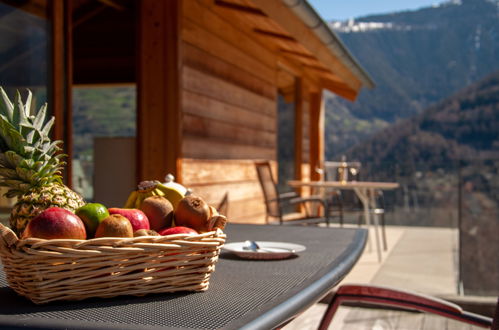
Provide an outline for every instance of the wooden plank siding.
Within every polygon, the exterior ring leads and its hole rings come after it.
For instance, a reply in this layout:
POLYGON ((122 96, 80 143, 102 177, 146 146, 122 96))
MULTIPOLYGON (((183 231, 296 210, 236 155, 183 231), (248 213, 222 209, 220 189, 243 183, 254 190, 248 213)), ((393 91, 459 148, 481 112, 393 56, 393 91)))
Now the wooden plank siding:
MULTIPOLYGON (((265 219, 265 207, 253 160, 223 159, 217 159, 213 160, 205 159, 192 159, 184 158, 183 165, 184 184, 192 189, 194 193, 202 197, 210 204, 216 206, 218 205, 226 193, 228 193, 229 204, 227 216, 230 222, 253 223, 264 223, 265 219)), ((274 170, 277 166, 275 160, 272 164, 274 170)))
POLYGON ((182 183, 207 201, 211 205, 217 206, 227 192, 229 197, 228 217, 231 222, 265 223, 265 209, 262 193, 254 165, 254 160, 261 159, 273 160, 275 167, 277 144, 277 61, 275 55, 222 17, 205 6, 204 1, 183 1, 182 38, 182 138, 182 183))

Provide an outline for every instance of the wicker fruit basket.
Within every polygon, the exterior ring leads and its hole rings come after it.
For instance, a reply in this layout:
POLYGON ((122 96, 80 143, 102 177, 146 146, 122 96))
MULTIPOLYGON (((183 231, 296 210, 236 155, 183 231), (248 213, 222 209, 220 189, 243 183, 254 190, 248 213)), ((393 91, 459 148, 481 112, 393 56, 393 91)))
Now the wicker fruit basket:
POLYGON ((58 300, 79 300, 92 297, 106 298, 121 295, 145 295, 151 293, 158 293, 182 291, 203 291, 208 289, 210 275, 214 270, 221 249, 227 236, 220 230, 194 235, 179 234, 166 236, 146 236, 131 238, 97 238, 86 240, 49 240, 33 238, 19 239, 12 230, 0 224, 0 254, 9 286, 19 294, 28 298, 36 304, 40 304, 58 300))

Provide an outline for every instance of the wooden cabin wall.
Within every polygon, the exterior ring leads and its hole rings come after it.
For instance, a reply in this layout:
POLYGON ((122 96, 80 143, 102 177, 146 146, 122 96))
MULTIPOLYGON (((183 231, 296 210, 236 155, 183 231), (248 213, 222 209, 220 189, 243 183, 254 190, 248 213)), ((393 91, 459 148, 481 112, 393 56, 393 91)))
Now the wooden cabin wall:
POLYGON ((182 105, 183 109, 182 182, 212 205, 216 206, 228 192, 229 204, 228 217, 231 222, 265 223, 265 209, 261 189, 254 166, 254 159, 270 159, 276 169, 277 135, 277 115, 276 60, 275 55, 230 24, 227 20, 203 6, 203 1, 184 1, 182 37, 183 74, 182 105))

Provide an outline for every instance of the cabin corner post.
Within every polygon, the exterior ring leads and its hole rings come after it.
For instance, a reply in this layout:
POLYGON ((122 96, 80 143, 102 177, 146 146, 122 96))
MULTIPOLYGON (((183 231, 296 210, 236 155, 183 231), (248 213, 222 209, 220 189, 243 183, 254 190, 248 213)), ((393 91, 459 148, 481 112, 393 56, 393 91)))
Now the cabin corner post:
POLYGON ((66 185, 72 187, 72 157, 73 153, 72 140, 72 85, 73 81, 72 44, 72 3, 68 0, 62 1, 53 1, 48 3, 51 23, 50 63, 49 98, 49 106, 55 119, 52 135, 53 140, 60 140, 65 142, 63 146, 63 153, 67 155, 66 164, 64 171, 64 180, 66 185))
MULTIPOLYGON (((302 171, 303 155, 303 124, 304 102, 304 84, 302 78, 296 76, 295 81, 295 89, 294 102, 295 106, 294 135, 294 172, 295 180, 301 180, 303 175, 302 171)), ((296 188, 297 192, 301 193, 302 189, 300 188, 296 188)))
POLYGON ((138 180, 162 180, 168 172, 176 177, 177 181, 181 180, 182 119, 181 102, 181 44, 182 4, 180 0, 159 1, 155 0, 141 0, 139 4, 138 58, 137 85, 137 174, 138 180))
POLYGON ((312 181, 318 181, 321 179, 321 175, 315 170, 324 166, 324 104, 322 95, 322 91, 320 91, 310 93, 310 127, 309 125, 310 133, 310 170, 311 172, 310 177, 312 181))

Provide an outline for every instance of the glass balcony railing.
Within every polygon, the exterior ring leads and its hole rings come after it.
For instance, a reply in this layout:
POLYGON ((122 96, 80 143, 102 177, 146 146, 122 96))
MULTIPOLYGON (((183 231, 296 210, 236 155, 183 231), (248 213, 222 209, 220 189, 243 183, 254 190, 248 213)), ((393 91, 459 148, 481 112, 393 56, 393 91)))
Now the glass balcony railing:
POLYGON ((463 159, 439 168, 431 167, 426 162, 408 162, 404 164, 362 164, 361 180, 372 181, 394 181, 400 183, 400 189, 384 192, 384 197, 386 212, 386 224, 391 225, 457 228, 459 234, 457 267, 460 286, 459 291, 466 295, 496 296, 499 291, 499 263, 497 263, 497 252, 499 248, 499 158, 463 159))

